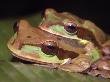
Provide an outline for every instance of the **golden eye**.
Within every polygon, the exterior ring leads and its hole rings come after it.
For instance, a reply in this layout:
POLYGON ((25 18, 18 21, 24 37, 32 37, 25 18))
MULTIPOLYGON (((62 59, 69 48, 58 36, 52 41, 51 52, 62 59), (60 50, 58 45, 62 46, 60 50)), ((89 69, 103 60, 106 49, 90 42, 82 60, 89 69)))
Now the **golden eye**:
POLYGON ((45 41, 42 45, 42 51, 47 54, 54 55, 58 52, 58 48, 56 42, 52 41, 45 41))
POLYGON ((15 32, 17 32, 19 28, 19 21, 16 21, 13 26, 14 33, 15 32))
POLYGON ((72 33, 77 33, 77 26, 76 25, 72 23, 67 23, 69 24, 66 24, 64 28, 67 32, 72 33))

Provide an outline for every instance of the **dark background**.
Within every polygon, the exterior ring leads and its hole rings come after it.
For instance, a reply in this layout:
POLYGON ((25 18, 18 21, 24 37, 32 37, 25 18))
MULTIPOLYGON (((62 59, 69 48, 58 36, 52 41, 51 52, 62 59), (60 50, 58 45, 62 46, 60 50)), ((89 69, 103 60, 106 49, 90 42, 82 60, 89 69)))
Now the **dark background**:
POLYGON ((33 14, 40 11, 40 12, 46 9, 47 8, 53 8, 57 10, 58 11, 66 11, 71 12, 79 16, 80 17, 87 19, 89 19, 94 22, 106 32, 110 34, 110 3, 105 0, 99 0, 101 1, 97 0, 0 0, 0 18, 4 18, 11 17, 16 16, 14 17, 20 16, 24 16, 33 14))

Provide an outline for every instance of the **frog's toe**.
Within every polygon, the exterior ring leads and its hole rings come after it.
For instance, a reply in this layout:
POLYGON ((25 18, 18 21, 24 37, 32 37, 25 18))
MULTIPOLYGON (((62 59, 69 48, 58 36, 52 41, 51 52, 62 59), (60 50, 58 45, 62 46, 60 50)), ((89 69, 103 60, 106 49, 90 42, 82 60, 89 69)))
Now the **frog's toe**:
POLYGON ((81 58, 77 58, 73 59, 71 63, 69 64, 64 64, 59 66, 59 69, 61 69, 65 71, 74 72, 81 72, 89 68, 91 64, 90 60, 89 60, 86 58, 82 58, 84 57, 81 58))

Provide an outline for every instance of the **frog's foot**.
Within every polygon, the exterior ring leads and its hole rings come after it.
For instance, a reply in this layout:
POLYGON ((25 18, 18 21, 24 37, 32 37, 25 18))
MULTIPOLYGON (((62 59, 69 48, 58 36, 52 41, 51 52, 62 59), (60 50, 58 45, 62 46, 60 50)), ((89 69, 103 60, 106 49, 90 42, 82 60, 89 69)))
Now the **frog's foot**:
POLYGON ((110 40, 108 41, 104 44, 103 44, 102 48, 103 46, 102 51, 104 54, 105 55, 109 55, 110 57, 110 40))
POLYGON ((93 63, 90 68, 85 71, 85 73, 86 73, 93 76, 100 76, 106 78, 110 78, 110 58, 109 58, 105 56, 101 58, 95 62, 94 61, 94 65, 93 63))
MULTIPOLYGON (((65 71, 74 72, 81 72, 85 70, 90 67, 91 63, 89 58, 85 57, 78 57, 76 58, 71 60, 71 62, 69 61, 71 63, 66 63, 59 66, 58 68, 65 71)), ((67 62, 68 62, 68 61, 67 60, 67 62)))

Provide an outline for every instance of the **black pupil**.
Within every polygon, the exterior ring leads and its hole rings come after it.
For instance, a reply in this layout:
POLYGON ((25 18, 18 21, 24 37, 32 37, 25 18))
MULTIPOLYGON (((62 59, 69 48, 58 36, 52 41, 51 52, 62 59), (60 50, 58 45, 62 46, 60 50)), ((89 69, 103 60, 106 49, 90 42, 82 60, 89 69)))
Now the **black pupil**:
POLYGON ((56 48, 54 46, 50 45, 49 45, 46 47, 50 50, 54 50, 56 48))
POLYGON ((68 26, 68 28, 73 30, 75 27, 73 25, 69 25, 71 26, 68 26))

